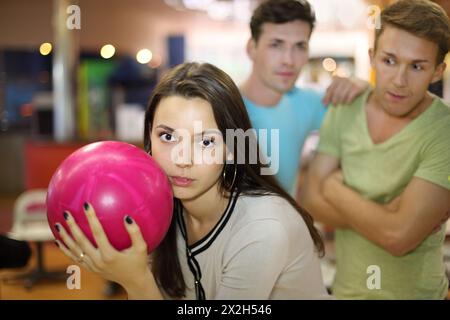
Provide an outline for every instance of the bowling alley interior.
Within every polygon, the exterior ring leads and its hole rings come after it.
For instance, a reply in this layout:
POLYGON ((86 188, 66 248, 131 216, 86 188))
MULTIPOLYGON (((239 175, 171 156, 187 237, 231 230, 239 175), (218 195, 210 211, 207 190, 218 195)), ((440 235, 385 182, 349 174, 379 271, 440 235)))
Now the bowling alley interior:
MULTIPOLYGON (((127 292, 118 284, 104 279, 68 258, 57 246, 47 218, 47 193, 50 181, 58 167, 73 152, 93 142, 112 140, 126 142, 143 149, 144 116, 147 104, 157 83, 169 69, 181 63, 193 61, 208 62, 224 70, 238 86, 245 81, 251 71, 252 63, 245 49, 250 35, 249 23, 253 11, 263 0, 2 0, 0 6, 0 187, 0 300, 127 300, 127 292)), ((358 78, 373 84, 374 76, 368 53, 374 39, 373 15, 397 0, 308 0, 316 15, 316 25, 309 42, 309 62, 303 67, 295 84, 323 94, 335 76, 358 78)), ((334 278, 336 266, 334 228, 321 223, 317 224, 325 244, 325 255, 320 261, 324 284, 330 289, 334 278)), ((301 152, 302 165, 298 179, 296 196, 300 193, 319 138, 317 130, 309 135, 301 152)), ((450 68, 446 69, 441 80, 430 86, 429 90, 450 104, 450 68)), ((450 279, 450 223, 444 224, 446 236, 442 250, 446 273, 450 279)), ((450 0, 435 0, 446 12, 450 16, 450 0)), ((450 66, 450 53, 445 62, 450 66)))

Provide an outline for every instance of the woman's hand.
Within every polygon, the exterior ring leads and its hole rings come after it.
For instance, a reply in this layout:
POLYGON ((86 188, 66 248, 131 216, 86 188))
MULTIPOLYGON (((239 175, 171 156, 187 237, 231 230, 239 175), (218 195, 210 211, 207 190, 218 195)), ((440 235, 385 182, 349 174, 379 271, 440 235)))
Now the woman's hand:
POLYGON ((66 246, 57 241, 58 246, 68 257, 84 266, 93 272, 97 273, 104 278, 119 283, 129 292, 128 288, 136 288, 143 285, 151 274, 148 264, 147 247, 138 226, 130 216, 124 217, 124 224, 130 236, 132 243, 131 247, 121 251, 117 251, 110 243, 96 215, 93 207, 86 203, 84 206, 86 216, 94 238, 99 248, 95 248, 81 230, 70 213, 66 211, 64 215, 73 238, 67 232, 60 223, 55 226, 66 246))

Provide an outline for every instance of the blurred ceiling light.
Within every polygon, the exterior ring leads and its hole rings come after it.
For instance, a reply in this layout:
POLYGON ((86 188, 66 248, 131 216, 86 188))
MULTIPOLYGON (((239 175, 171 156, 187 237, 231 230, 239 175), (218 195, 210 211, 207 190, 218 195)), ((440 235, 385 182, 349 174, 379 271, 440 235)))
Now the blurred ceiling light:
POLYGON ((148 49, 140 49, 136 55, 136 59, 139 63, 144 64, 145 64, 149 63, 152 59, 152 52, 148 49))
POLYGON ((50 53, 52 49, 52 45, 50 43, 46 42, 47 43, 42 43, 39 50, 41 55, 47 56, 46 55, 50 54, 50 53))
POLYGON ((337 65, 336 61, 332 58, 325 58, 322 63, 323 68, 327 71, 330 72, 336 71, 337 65))
POLYGON ((106 44, 101 48, 100 53, 101 57, 105 58, 103 59, 108 59, 115 55, 115 48, 114 46, 110 44, 106 44))

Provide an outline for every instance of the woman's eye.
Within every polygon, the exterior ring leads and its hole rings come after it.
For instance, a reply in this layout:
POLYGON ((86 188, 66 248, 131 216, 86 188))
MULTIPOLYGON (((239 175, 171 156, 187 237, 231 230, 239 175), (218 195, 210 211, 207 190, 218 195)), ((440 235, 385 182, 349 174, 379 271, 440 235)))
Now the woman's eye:
POLYGON ((215 143, 214 138, 204 138, 200 143, 201 146, 205 148, 210 148, 214 147, 215 143))
POLYGON ((414 63, 413 68, 414 70, 419 71, 423 69, 421 65, 415 64, 414 63))
POLYGON ((161 133, 163 134, 159 134, 161 135, 159 136, 162 141, 167 142, 175 142, 176 140, 175 136, 169 133, 161 133))

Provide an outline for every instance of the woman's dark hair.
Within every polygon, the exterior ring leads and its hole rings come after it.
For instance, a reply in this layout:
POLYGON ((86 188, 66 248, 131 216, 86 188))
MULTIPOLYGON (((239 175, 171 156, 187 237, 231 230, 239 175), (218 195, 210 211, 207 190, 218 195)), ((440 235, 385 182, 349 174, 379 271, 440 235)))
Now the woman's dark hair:
POLYGON ((256 42, 258 42, 261 32, 262 27, 264 23, 271 23, 280 24, 300 20, 308 23, 311 28, 311 33, 314 28, 315 22, 315 14, 310 4, 305 0, 267 0, 262 3, 255 9, 250 22, 250 26, 252 39, 256 42))
MULTIPOLYGON (((226 129, 234 130, 241 129, 246 132, 252 127, 243 101, 238 88, 227 74, 211 64, 185 63, 174 68, 166 74, 156 87, 148 105, 145 116, 144 144, 146 151, 151 151, 151 133, 154 116, 157 108, 161 100, 170 96, 180 96, 184 98, 202 98, 212 106, 214 117, 222 136, 226 138, 226 129)), ((273 175, 261 175, 261 170, 264 166, 258 156, 256 161, 249 161, 249 148, 253 142, 257 146, 256 136, 248 135, 245 143, 235 143, 233 149, 234 159, 224 164, 224 175, 221 176, 219 185, 224 194, 230 194, 236 189, 240 194, 257 196, 266 195, 278 195, 288 201, 302 216, 307 226, 316 248, 321 256, 325 249, 320 235, 313 225, 313 219, 305 210, 301 208, 291 196, 280 187, 273 175), (239 154, 245 154, 245 162, 237 161, 239 154)), ((176 219, 173 218, 167 234, 160 244, 153 253, 152 262, 152 271, 159 286, 163 289, 165 293, 174 298, 184 297, 186 287, 178 259, 176 241, 176 219)), ((178 199, 174 199, 174 208, 180 208, 181 204, 178 199)))

